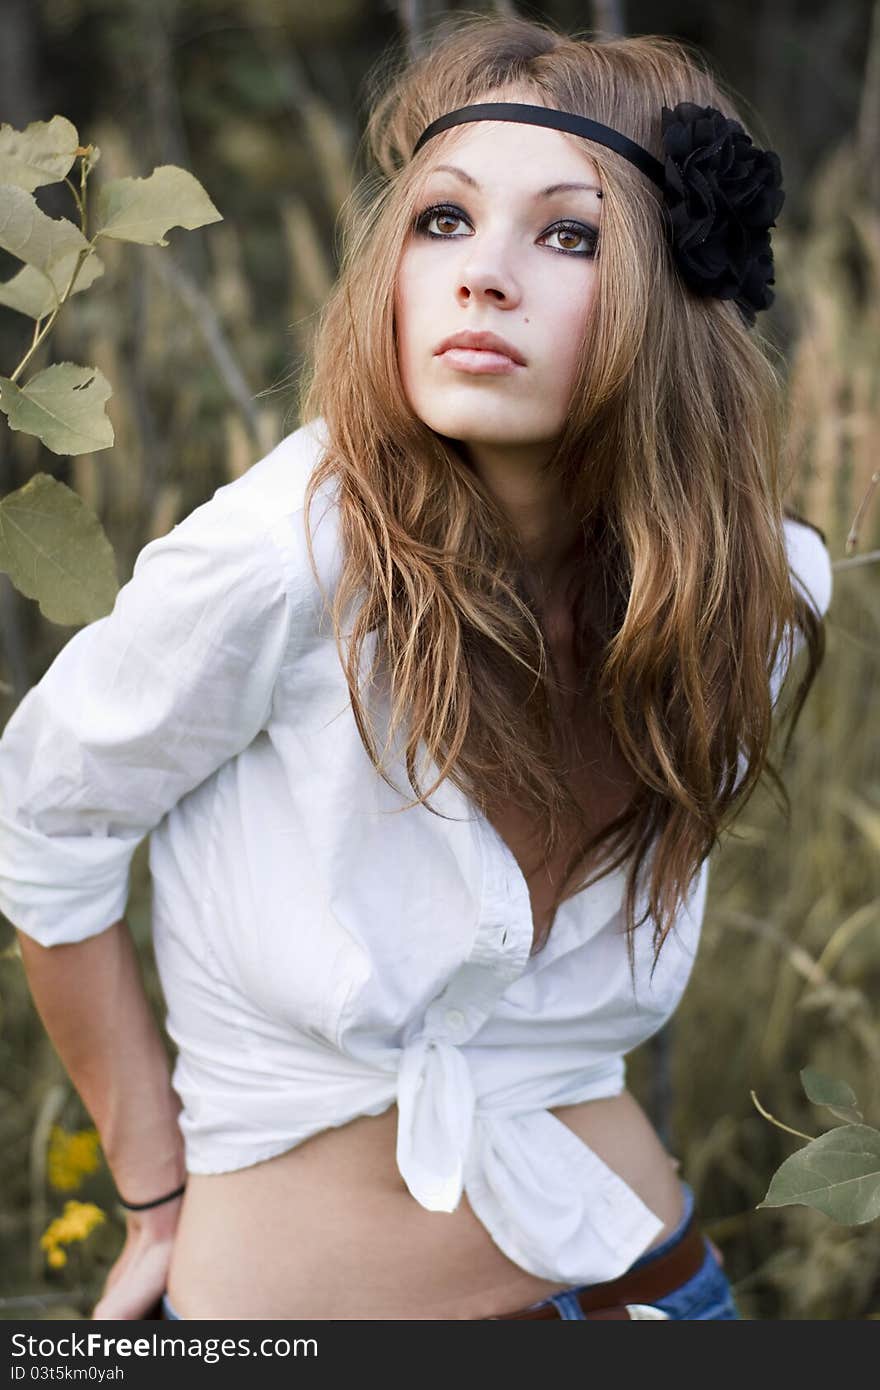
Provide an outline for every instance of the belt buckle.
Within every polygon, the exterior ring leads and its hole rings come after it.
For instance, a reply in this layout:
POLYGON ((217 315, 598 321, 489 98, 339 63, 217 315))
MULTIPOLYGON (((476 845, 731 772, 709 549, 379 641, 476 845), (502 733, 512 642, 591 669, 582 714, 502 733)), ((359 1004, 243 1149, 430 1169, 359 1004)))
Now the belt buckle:
POLYGON ((630 1319, 670 1319, 670 1314, 662 1309, 654 1305, 633 1303, 624 1305, 629 1315, 630 1319))

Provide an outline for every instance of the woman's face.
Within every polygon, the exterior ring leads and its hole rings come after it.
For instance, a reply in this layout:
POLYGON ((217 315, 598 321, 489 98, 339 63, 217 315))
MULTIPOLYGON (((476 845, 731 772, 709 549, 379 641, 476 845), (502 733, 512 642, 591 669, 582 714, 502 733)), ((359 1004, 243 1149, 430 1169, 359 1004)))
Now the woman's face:
POLYGON ((395 291, 395 320, 400 371, 406 395, 416 415, 434 431, 467 444, 550 445, 560 436, 569 407, 579 349, 594 297, 597 276, 596 249, 601 210, 601 181, 593 163, 565 132, 516 122, 480 121, 461 126, 453 153, 426 145, 429 171, 403 251, 395 291), (437 352, 444 340, 462 331, 487 332, 503 338, 523 359, 518 364, 475 350, 437 352))

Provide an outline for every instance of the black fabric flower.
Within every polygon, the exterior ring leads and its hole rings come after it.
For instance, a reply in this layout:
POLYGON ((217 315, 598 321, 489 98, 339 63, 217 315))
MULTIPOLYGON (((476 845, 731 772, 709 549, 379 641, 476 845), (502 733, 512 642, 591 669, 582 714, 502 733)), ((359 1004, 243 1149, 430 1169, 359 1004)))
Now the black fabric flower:
POLYGON ((702 107, 683 100, 672 109, 662 106, 662 132, 665 174, 665 211, 675 259, 685 283, 697 294, 735 300, 747 324, 754 324, 756 311, 766 309, 773 301, 773 262, 769 233, 784 202, 780 161, 775 151, 757 149, 739 123, 710 106, 702 107))

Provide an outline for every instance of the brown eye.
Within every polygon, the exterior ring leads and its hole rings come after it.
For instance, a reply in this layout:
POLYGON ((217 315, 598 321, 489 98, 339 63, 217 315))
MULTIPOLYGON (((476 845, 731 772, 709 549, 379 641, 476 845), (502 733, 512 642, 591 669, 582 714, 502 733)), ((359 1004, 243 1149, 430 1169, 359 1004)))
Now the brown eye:
POLYGON ((437 239, 452 239, 453 234, 446 230, 436 231, 430 230, 430 224, 435 221, 439 224, 466 221, 460 210, 450 205, 434 205, 421 212, 414 222, 414 229, 418 234, 437 239))
POLYGON ((585 243, 584 249, 578 250, 569 245, 561 245, 558 249, 566 254, 589 257, 595 255, 598 234, 596 230, 588 226, 575 223, 560 223, 544 235, 579 240, 585 243))
MULTIPOLYGON (((560 237, 566 237, 572 239, 576 242, 581 239, 581 234, 568 229, 562 229, 559 233, 560 237)), ((570 250, 575 249, 570 245, 563 248, 570 250)))

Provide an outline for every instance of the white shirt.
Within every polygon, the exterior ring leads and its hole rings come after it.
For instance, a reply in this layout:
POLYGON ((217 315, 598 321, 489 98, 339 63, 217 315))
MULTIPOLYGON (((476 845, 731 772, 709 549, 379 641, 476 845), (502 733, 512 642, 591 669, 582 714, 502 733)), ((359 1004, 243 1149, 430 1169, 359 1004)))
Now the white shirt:
MULTIPOLYGON (((695 961, 710 862, 704 861, 650 983, 651 943, 647 924, 635 932, 636 993, 631 988, 622 924, 624 868, 561 905, 547 945, 531 957, 533 925, 527 884, 514 856, 488 820, 447 780, 430 799, 439 816, 419 805, 395 814, 409 791, 402 759, 390 763, 398 797, 372 767, 356 730, 345 677, 305 549, 305 480, 319 455, 322 419, 300 428, 141 553, 110 614, 78 630, 10 717, 0 742, 0 908, 13 925, 45 946, 84 940, 125 915, 132 852, 150 831, 154 941, 169 1034, 179 1050, 173 1074, 189 1172, 207 1174, 242 1168, 288 1150, 319 1131, 398 1104, 397 1163, 411 1195, 429 1210, 453 1211, 464 1192, 498 1248, 523 1269, 553 1282, 589 1283, 619 1276, 662 1230, 662 1220, 549 1108, 619 1093, 625 1085, 625 1055, 658 1030, 676 1009, 695 961)), ((822 613, 831 599, 828 551, 811 528, 786 521, 789 556, 822 613)), ((316 561, 330 598, 339 560, 335 507, 325 490, 311 512, 316 561)), ((422 786, 434 780, 425 758, 422 786)))

